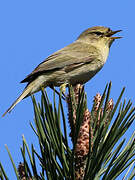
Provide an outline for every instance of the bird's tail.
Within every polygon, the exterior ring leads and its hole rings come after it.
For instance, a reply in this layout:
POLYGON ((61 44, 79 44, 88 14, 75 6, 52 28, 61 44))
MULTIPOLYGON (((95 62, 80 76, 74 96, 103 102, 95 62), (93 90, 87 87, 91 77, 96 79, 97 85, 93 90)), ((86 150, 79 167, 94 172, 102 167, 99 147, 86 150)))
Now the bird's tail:
POLYGON ((31 95, 31 90, 32 92, 33 86, 35 84, 31 83, 29 85, 28 83, 28 87, 27 85, 23 92, 16 100, 7 110, 2 116, 3 117, 8 113, 10 113, 13 108, 23 99, 28 96, 31 95))

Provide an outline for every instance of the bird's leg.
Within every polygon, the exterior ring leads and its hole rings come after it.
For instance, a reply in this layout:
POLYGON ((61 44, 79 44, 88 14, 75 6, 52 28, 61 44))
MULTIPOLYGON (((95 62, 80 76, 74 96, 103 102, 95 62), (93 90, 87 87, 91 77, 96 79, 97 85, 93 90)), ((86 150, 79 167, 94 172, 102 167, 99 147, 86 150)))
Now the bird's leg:
MULTIPOLYGON (((56 95, 57 93, 60 97, 60 92, 59 92, 55 89, 53 85, 49 86, 49 87, 56 92, 56 95)), ((64 95, 62 96, 61 96, 63 100, 67 99, 64 97, 66 97, 65 94, 61 93, 64 95)))
POLYGON ((66 91, 66 87, 68 84, 69 83, 65 83, 60 86, 60 91, 65 98, 66 98, 65 91, 66 91))
POLYGON ((65 93, 66 89, 67 83, 65 83, 60 86, 60 91, 63 93, 65 93))

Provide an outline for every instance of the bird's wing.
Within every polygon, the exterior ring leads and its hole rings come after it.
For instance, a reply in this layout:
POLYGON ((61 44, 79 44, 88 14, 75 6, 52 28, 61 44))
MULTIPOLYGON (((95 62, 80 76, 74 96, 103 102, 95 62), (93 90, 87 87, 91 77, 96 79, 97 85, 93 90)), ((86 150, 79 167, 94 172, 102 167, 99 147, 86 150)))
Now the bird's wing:
POLYGON ((95 51, 95 47, 90 46, 90 44, 79 42, 75 41, 75 42, 56 52, 47 58, 33 70, 31 74, 28 75, 25 79, 21 81, 21 83, 28 82, 29 82, 34 79, 39 75, 42 73, 45 73, 49 71, 55 71, 53 70, 64 68, 68 71, 75 67, 79 66, 85 63, 89 63, 95 59, 96 56, 97 58, 97 51, 95 51))

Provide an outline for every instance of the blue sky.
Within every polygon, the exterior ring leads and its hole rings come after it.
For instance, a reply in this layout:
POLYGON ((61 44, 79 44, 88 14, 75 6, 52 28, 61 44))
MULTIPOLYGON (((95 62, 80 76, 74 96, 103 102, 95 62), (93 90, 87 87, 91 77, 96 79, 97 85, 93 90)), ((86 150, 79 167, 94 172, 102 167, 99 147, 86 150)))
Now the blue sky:
MULTIPOLYGON (((41 62, 49 55, 74 41, 82 31, 92 26, 99 25, 107 26, 115 30, 123 29, 123 31, 119 34, 124 37, 114 42, 111 48, 109 57, 107 62, 101 71, 90 81, 86 84, 85 89, 87 93, 88 101, 90 107, 94 95, 98 92, 102 93, 105 87, 106 83, 112 81, 112 87, 111 96, 115 102, 123 87, 125 86, 126 90, 124 96, 127 100, 131 99, 134 106, 135 92, 134 78, 135 56, 135 47, 134 43, 135 39, 134 33, 135 29, 135 24, 134 20, 135 14, 135 0, 123 1, 110 1, 106 0, 98 1, 97 0, 93 1, 87 0, 83 1, 79 0, 71 0, 65 1, 59 0, 55 1, 49 0, 5 0, 0 2, 0 80, 1 84, 0 103, 0 112, 1 116, 22 91, 25 86, 26 85, 18 83, 27 75, 41 62)), ((33 108, 31 98, 27 98, 16 106, 12 113, 0 119, 0 159, 11 178, 14 179, 14 175, 8 155, 3 144, 7 144, 17 165, 21 160, 21 154, 19 149, 22 144, 22 135, 23 133, 29 145, 35 142, 34 135, 30 127, 29 122, 33 122, 33 108)), ((135 123, 134 123, 127 134, 129 138, 134 129, 135 123)), ((37 93, 36 97, 40 100, 40 93, 37 93)), ((51 97, 51 90, 47 90, 51 97)))

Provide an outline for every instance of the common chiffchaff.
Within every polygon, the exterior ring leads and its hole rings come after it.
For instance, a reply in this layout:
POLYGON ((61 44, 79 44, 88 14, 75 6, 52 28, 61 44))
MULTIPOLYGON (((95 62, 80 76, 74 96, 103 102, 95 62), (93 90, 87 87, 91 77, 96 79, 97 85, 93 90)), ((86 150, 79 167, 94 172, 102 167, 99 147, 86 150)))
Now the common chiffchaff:
POLYGON ((23 92, 11 106, 3 115, 3 117, 6 113, 11 111, 16 105, 18 103, 23 99, 28 96, 29 96, 38 91, 41 90, 41 87, 54 86, 60 86, 66 83, 67 84, 75 85, 79 83, 82 84, 86 83, 89 80, 102 68, 106 61, 108 56, 110 46, 111 46, 114 40, 121 37, 111 37, 116 33, 122 30, 112 31, 109 27, 97 26, 95 27, 89 28, 82 33, 80 35, 73 43, 59 50, 51 55, 47 58, 33 70, 31 74, 26 77, 21 83, 28 83, 23 92))

